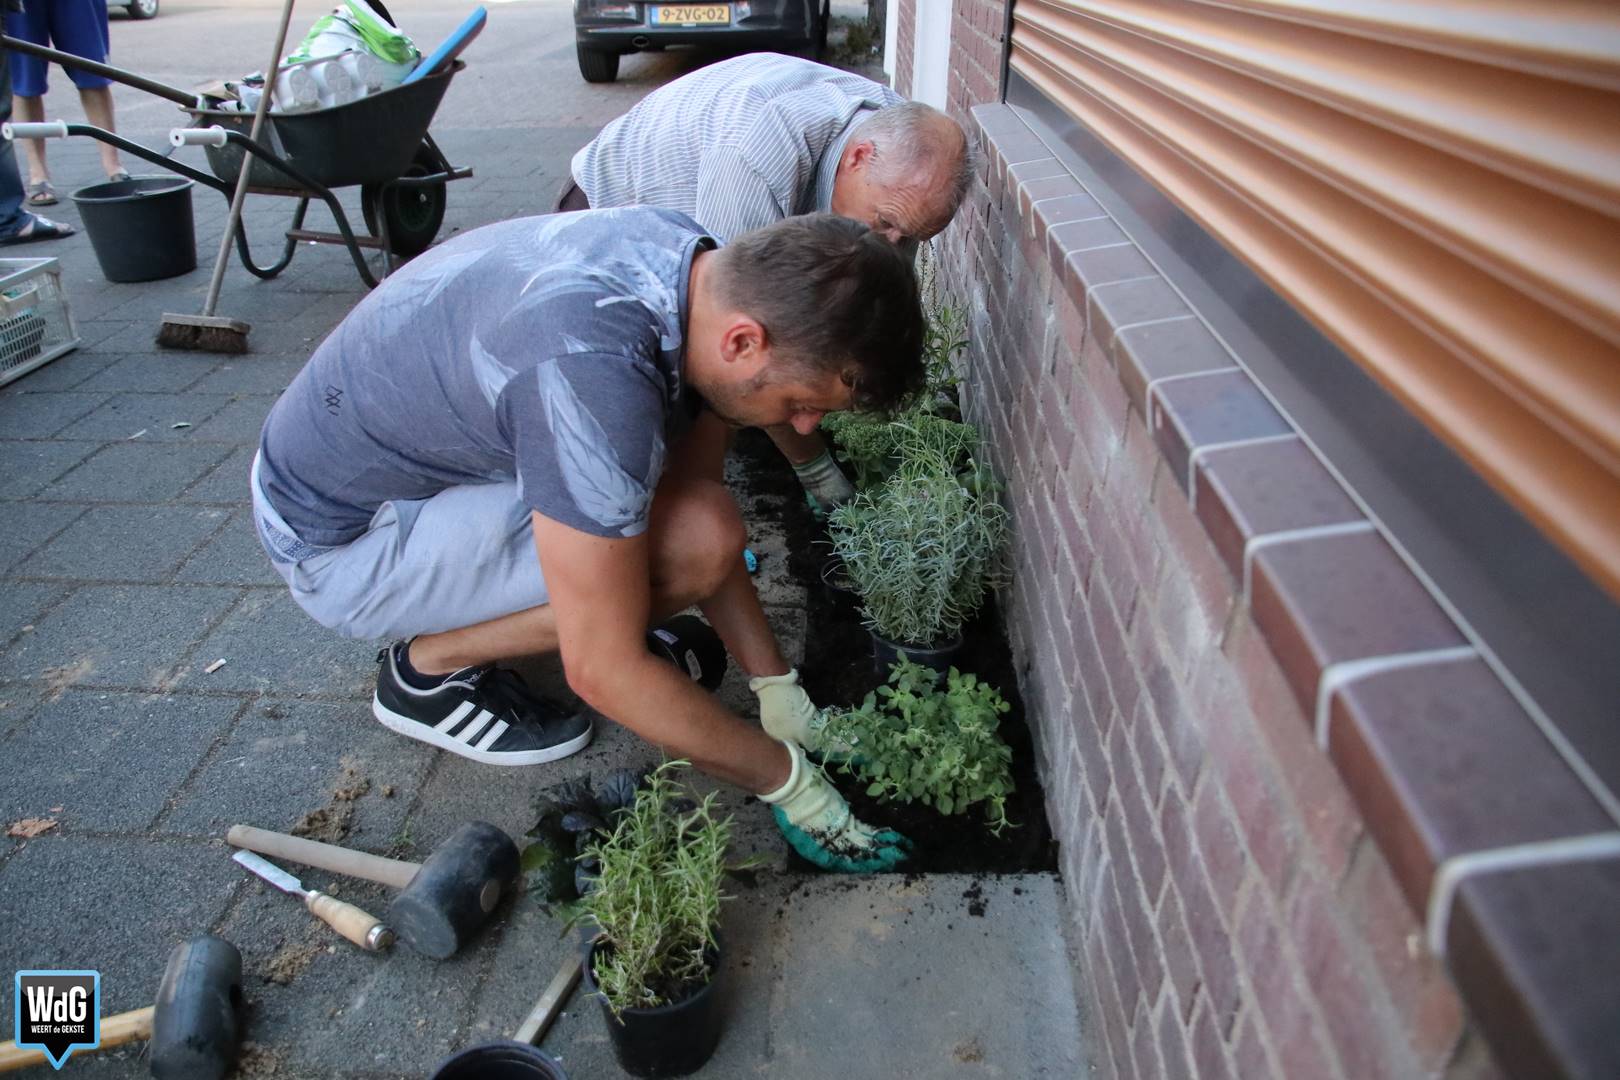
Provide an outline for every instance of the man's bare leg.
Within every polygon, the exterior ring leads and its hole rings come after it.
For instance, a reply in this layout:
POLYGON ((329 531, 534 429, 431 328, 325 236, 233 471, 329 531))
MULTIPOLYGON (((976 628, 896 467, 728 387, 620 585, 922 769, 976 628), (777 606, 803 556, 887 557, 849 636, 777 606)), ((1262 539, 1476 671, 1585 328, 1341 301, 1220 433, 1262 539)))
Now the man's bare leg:
MULTIPOLYGON (((50 181, 43 139, 28 138, 21 141, 28 170, 28 181, 30 185, 50 181)), ((15 119, 19 122, 29 123, 42 122, 45 117, 42 97, 16 95, 14 99, 15 119)))
MULTIPOLYGON (((729 528, 717 526, 701 503, 716 497, 712 489, 700 492, 689 486, 706 482, 673 475, 660 484, 654 498, 649 525, 651 586, 651 616, 655 624, 692 605, 708 602, 716 576, 709 567, 721 549, 736 547, 735 566, 742 572, 740 511, 730 504, 736 522, 729 528)), ((548 604, 463 628, 414 637, 407 654, 412 668, 425 675, 444 675, 461 668, 552 653, 559 647, 556 620, 548 604)), ((745 571, 742 576, 758 618, 738 622, 748 630, 731 637, 717 625, 716 630, 746 668, 753 657, 768 664, 777 649, 745 571), (770 645, 763 650, 757 636, 762 632, 770 645)))
MULTIPOLYGON (((110 87, 80 89, 81 104, 91 124, 109 132, 115 132, 114 105, 110 87)), ((109 177, 122 169, 118 152, 116 147, 98 140, 97 144, 103 171, 109 177)))

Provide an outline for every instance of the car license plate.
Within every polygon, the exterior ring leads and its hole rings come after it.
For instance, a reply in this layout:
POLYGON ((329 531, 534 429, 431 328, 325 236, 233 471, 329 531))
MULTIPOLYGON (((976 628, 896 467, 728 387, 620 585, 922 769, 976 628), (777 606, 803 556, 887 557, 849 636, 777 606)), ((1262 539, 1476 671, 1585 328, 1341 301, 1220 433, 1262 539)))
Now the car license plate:
POLYGON ((721 3, 705 4, 668 4, 652 5, 650 25, 660 26, 681 25, 728 25, 730 21, 730 5, 721 3))

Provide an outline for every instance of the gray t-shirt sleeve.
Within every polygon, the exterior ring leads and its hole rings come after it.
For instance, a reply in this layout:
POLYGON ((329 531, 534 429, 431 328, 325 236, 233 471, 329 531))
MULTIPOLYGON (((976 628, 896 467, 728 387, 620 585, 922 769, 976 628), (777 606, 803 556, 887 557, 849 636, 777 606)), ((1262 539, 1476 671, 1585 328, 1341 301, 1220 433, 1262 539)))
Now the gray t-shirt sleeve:
POLYGON ((594 536, 631 537, 646 531, 653 493, 663 468, 665 455, 663 383, 650 359, 584 352, 555 357, 510 383, 501 394, 497 409, 515 452, 521 495, 530 508, 550 519, 594 536))

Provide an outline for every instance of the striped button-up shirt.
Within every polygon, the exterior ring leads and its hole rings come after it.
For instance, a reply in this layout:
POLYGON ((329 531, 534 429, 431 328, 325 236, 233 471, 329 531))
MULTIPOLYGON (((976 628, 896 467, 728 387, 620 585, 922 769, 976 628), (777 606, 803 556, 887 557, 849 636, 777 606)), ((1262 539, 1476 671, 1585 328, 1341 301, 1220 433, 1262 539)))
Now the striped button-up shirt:
POLYGON ((572 176, 593 207, 649 205, 685 212, 722 241, 789 216, 830 209, 836 168, 850 135, 870 111, 902 102, 902 97, 872 80, 802 59, 773 54, 751 54, 704 67, 651 93, 630 111, 609 124, 572 159, 572 176))

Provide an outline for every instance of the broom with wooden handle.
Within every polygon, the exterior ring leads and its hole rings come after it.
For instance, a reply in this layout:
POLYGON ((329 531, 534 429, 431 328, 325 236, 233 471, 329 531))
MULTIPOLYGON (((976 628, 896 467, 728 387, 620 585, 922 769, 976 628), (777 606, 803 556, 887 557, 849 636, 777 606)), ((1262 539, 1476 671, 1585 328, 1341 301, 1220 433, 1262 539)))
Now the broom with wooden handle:
MULTIPOLYGON (((245 321, 214 315, 225 271, 249 182, 249 175, 255 159, 251 154, 244 153, 214 268, 202 312, 196 315, 164 313, 156 339, 159 347, 225 353, 243 353, 247 351, 247 337, 252 327, 245 321)), ((265 70, 265 86, 256 108, 249 135, 250 142, 258 140, 270 104, 295 0, 285 0, 272 56, 265 70)))

